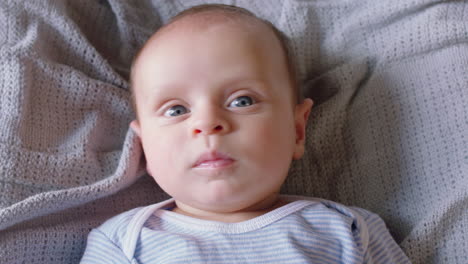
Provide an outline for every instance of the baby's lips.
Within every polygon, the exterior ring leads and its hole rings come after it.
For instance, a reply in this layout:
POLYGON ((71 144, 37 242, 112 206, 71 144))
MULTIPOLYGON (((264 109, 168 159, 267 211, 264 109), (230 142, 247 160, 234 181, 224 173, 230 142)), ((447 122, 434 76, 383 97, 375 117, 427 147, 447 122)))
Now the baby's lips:
POLYGON ((232 163, 234 160, 228 155, 224 153, 217 151, 209 151, 200 155, 199 157, 194 164, 193 167, 213 167, 225 165, 232 163))
POLYGON ((233 163, 233 160, 231 159, 216 159, 218 160, 214 160, 206 161, 201 163, 196 166, 197 168, 201 168, 214 169, 227 167, 233 163))

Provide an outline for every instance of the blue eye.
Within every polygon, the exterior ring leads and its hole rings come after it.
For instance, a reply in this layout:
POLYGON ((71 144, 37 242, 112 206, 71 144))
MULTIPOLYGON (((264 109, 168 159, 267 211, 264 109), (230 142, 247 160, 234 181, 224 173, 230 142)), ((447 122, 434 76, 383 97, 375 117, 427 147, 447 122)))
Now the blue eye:
POLYGON ((181 105, 177 105, 168 109, 164 114, 166 116, 175 117, 173 116, 178 116, 184 114, 188 112, 187 108, 181 105))
POLYGON ((229 107, 244 107, 252 105, 254 102, 254 101, 251 97, 247 96, 242 96, 235 98, 229 105, 229 107))

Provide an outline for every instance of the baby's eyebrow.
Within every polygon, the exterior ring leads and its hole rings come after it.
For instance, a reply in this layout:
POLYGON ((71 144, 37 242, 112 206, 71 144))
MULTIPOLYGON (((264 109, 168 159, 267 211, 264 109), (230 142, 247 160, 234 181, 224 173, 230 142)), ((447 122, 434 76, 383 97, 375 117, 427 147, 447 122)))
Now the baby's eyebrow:
MULTIPOLYGON (((228 79, 215 86, 219 86, 219 88, 226 88, 244 86, 259 86, 264 87, 266 84, 266 82, 258 78, 246 78, 242 77, 242 78, 237 77, 237 78, 228 79)), ((151 95, 163 95, 170 92, 175 92, 179 90, 183 90, 186 85, 184 84, 169 83, 163 84, 158 85, 152 89, 151 95)))
POLYGON ((252 85, 262 87, 264 87, 266 83, 264 80, 257 78, 234 78, 234 79, 226 81, 224 85, 222 86, 228 87, 248 85, 252 85))
POLYGON ((154 85, 149 89, 145 89, 145 92, 141 94, 141 99, 154 107, 155 103, 158 108, 165 101, 172 98, 177 97, 180 92, 175 91, 180 90, 176 85, 172 84, 160 84, 158 85, 154 85))
MULTIPOLYGON (((169 83, 159 84, 155 85, 147 94, 143 95, 148 102, 156 103, 158 105, 170 99, 173 99, 185 96, 188 92, 186 88, 189 84, 179 83, 175 83, 167 82, 169 83)), ((218 91, 220 96, 221 95, 227 96, 231 93, 240 88, 250 88, 254 87, 259 90, 260 93, 264 93, 268 90, 266 82, 258 78, 254 78, 248 77, 249 78, 240 77, 242 78, 237 77, 237 78, 226 79, 226 80, 216 85, 219 89, 218 91)))
POLYGON ((174 83, 163 83, 165 84, 160 84, 154 85, 152 89, 151 88, 150 97, 161 96, 171 92, 175 92, 181 90, 184 86, 185 85, 174 83))
POLYGON ((221 86, 222 90, 225 97, 239 89, 252 89, 262 94, 266 93, 268 89, 267 90, 267 86, 266 82, 260 79, 256 78, 232 78, 234 79, 226 80, 221 86))

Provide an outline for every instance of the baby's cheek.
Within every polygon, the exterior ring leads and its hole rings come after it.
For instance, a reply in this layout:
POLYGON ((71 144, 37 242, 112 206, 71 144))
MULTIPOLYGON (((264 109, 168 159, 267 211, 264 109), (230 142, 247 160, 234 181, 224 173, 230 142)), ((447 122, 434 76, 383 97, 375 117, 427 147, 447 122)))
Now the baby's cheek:
POLYGON ((153 173, 154 171, 154 167, 158 167, 160 163, 164 164, 166 157, 167 159, 169 149, 168 146, 167 142, 164 142, 164 140, 154 139, 149 140, 145 145, 144 143, 145 159, 146 157, 148 167, 153 168, 153 173))
POLYGON ((287 124, 277 124, 282 122, 276 121, 271 122, 262 122, 257 124, 256 129, 251 132, 254 135, 251 142, 255 146, 252 150, 256 151, 256 154, 261 156, 259 158, 263 160, 268 163, 276 161, 280 161, 289 154, 287 154, 292 148, 292 143, 294 142, 292 138, 293 134, 291 133, 290 129, 286 129, 287 124))

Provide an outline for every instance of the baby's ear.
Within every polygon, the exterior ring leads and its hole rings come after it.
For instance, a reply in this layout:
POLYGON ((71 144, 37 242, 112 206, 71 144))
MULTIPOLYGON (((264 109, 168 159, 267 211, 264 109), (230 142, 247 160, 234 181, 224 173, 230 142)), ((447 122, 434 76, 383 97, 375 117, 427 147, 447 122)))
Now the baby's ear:
POLYGON ((297 105, 295 109, 295 121, 296 137, 296 141, 295 150, 293 154, 293 159, 300 159, 303 155, 305 151, 305 142, 306 128, 308 119, 313 103, 313 102, 310 98, 306 98, 302 103, 297 105))
POLYGON ((139 123, 138 120, 134 120, 130 123, 130 127, 141 139, 141 128, 139 123))

